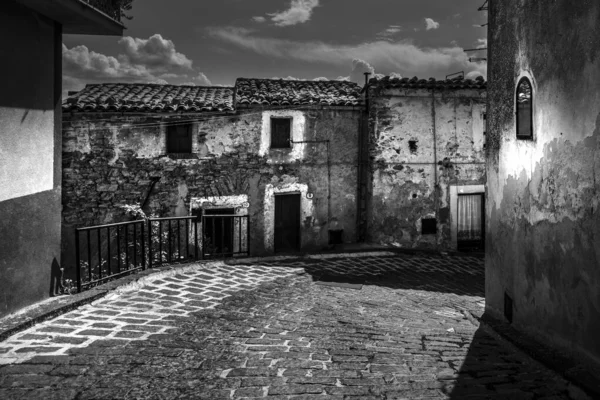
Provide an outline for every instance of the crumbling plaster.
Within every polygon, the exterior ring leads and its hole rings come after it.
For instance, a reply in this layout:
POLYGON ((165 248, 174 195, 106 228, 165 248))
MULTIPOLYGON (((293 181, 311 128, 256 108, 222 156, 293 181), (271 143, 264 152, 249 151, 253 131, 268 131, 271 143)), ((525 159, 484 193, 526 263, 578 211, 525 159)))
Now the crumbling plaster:
MULTIPOLYGON (((208 210, 212 209, 233 208, 235 211, 235 215, 244 216, 249 215, 248 211, 250 203, 247 193, 242 195, 218 196, 212 196, 193 198, 190 199, 190 205, 189 215, 193 215, 194 211, 198 209, 208 210)), ((233 224, 233 251, 242 253, 243 250, 247 249, 248 239, 247 225, 241 219, 234 219, 233 224)), ((200 235, 203 230, 203 223, 201 219, 197 219, 195 231, 190 227, 190 238, 196 231, 200 235)), ((199 245, 201 249, 204 243, 200 241, 199 245)))
POLYGON ((291 142, 301 142, 305 140, 306 122, 306 113, 298 110, 270 110, 262 112, 262 122, 260 143, 259 156, 268 156, 269 163, 280 163, 291 162, 301 160, 306 146, 306 143, 290 143, 290 149, 271 149, 271 118, 292 118, 290 137, 291 142))
POLYGON ((368 210, 368 227, 370 241, 405 247, 419 247, 452 248, 451 231, 453 224, 449 207, 451 199, 449 185, 485 184, 484 147, 484 135, 485 91, 471 90, 436 91, 422 90, 371 88, 370 93, 370 156, 372 161, 371 192, 371 205, 368 210), (438 218, 438 235, 421 235, 421 219, 432 217, 438 218))
POLYGON ((597 57, 600 40, 600 4, 596 2, 573 2, 562 0, 553 2, 521 1, 518 6, 506 0, 500 0, 490 4, 490 69, 488 134, 490 141, 488 160, 488 195, 486 239, 486 311, 502 318, 504 292, 514 300, 513 325, 532 334, 542 341, 548 341, 575 355, 600 363, 600 342, 596 339, 600 328, 600 218, 598 211, 600 163, 600 61, 597 57), (533 110, 534 140, 516 140, 514 110, 516 85, 521 76, 528 76, 533 84, 533 110))
POLYGON ((304 185, 314 194, 312 214, 302 221, 302 249, 328 246, 328 227, 344 228, 344 237, 347 242, 355 241, 356 230, 357 142, 360 110, 314 109, 308 110, 289 110, 284 113, 303 123, 293 125, 305 140, 318 140, 320 143, 295 144, 286 152, 295 154, 291 158, 270 150, 261 156, 260 150, 266 125, 270 126, 270 110, 245 110, 236 115, 205 116, 201 115, 176 115, 66 114, 63 135, 63 172, 64 184, 63 207, 63 252, 69 261, 69 249, 73 248, 74 227, 113 222, 127 218, 120 206, 127 204, 141 204, 146 197, 152 178, 160 178, 149 197, 145 212, 161 216, 184 215, 188 213, 192 199, 220 196, 248 196, 251 230, 251 251, 255 254, 269 253, 273 247, 265 247, 264 201, 268 186, 290 181, 304 185), (191 119, 198 119, 193 128, 193 153, 189 159, 175 159, 166 155, 165 124, 191 119), (328 158, 326 140, 331 144, 328 158))
MULTIPOLYGON (((285 194, 300 193, 300 222, 310 221, 310 228, 317 233, 320 233, 321 226, 319 219, 315 218, 315 214, 313 198, 308 198, 309 189, 307 184, 297 183, 297 179, 289 177, 281 177, 284 179, 278 180, 273 184, 267 184, 265 188, 264 201, 264 244, 265 250, 270 252, 274 251, 274 233, 275 211, 275 195, 280 194, 285 194)), ((304 230, 300 240, 301 245, 305 242, 308 235, 309 241, 312 232, 304 230)))

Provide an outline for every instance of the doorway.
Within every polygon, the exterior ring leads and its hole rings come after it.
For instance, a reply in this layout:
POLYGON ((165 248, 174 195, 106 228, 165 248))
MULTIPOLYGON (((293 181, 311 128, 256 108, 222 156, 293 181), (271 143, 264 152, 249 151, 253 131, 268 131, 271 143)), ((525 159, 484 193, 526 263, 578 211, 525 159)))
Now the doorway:
POLYGON ((300 194, 282 194, 280 195, 275 195, 275 213, 274 248, 275 252, 290 252, 300 250, 300 194))
POLYGON ((458 198, 457 239, 457 250, 478 251, 483 251, 485 242, 485 223, 484 219, 485 213, 485 198, 483 193, 474 193, 470 194, 459 194, 458 198))
POLYGON ((206 255, 214 255, 224 257, 230 257, 233 253, 234 218, 228 216, 235 215, 235 208, 214 208, 214 209, 204 209, 204 223, 203 234, 206 245, 205 251, 206 255))

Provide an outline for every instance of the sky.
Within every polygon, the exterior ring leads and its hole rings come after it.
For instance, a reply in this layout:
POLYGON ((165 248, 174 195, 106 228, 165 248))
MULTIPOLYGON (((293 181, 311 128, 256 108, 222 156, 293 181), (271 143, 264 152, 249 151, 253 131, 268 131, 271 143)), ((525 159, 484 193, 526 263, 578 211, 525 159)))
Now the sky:
POLYGON ((63 35, 63 90, 81 90, 87 83, 134 82, 181 84, 202 86, 215 85, 233 86, 237 77, 256 78, 313 79, 347 79, 363 84, 365 71, 380 75, 443 79, 446 75, 463 71, 467 77, 486 76, 487 68, 485 62, 469 62, 469 56, 485 57, 485 51, 464 53, 464 49, 486 47, 487 40, 487 13, 478 10, 483 0, 156 0, 134 0, 129 20, 124 21, 127 28, 123 37, 74 35, 63 35))

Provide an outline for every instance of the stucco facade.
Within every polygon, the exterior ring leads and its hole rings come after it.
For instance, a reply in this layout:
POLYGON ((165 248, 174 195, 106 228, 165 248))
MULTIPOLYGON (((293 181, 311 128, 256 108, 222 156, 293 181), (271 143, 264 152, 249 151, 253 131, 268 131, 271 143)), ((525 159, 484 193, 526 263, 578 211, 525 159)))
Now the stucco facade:
POLYGON ((301 198, 301 250, 327 248, 329 241, 329 229, 343 229, 344 242, 356 241, 356 172, 358 124, 361 117, 360 109, 318 106, 303 109, 291 107, 285 110, 249 109, 222 115, 191 114, 173 115, 128 115, 104 113, 67 113, 64 117, 63 152, 63 257, 71 261, 75 227, 113 222, 127 217, 119 206, 143 203, 149 189, 152 177, 160 178, 150 195, 144 212, 161 216, 191 215, 204 201, 215 207, 233 207, 250 216, 250 250, 252 254, 273 253, 274 197, 279 194, 299 193, 301 198), (165 126, 177 122, 193 120, 192 153, 188 159, 178 159, 167 155, 165 126), (291 138, 294 143, 287 149, 270 148, 270 116, 291 117, 291 138), (241 204, 248 202, 247 206, 240 210, 241 204))
POLYGON ((488 150, 487 168, 488 182, 486 269, 486 311, 497 318, 512 314, 512 324, 543 342, 551 343, 578 358, 600 362, 600 215, 598 211, 600 184, 600 97, 600 2, 546 1, 524 0, 516 3, 506 0, 490 1, 489 41, 488 150), (533 113, 533 137, 527 140, 516 138, 516 86, 523 76, 532 82, 533 113))
POLYGON ((4 78, 0 92, 0 235, 0 317, 54 294, 60 277, 61 187, 61 118, 62 32, 68 30, 77 33, 90 33, 87 29, 108 33, 122 32, 122 26, 90 7, 81 7, 73 11, 65 6, 73 0, 62 0, 53 4, 49 10, 47 2, 34 1, 6 0, 0 6, 0 52, 12 58, 0 64, 0 72, 4 78))
POLYGON ((420 88, 409 88, 410 83, 405 80, 396 82, 371 80, 369 92, 369 119, 368 124, 370 165, 369 202, 367 209, 367 239, 372 242, 410 248, 456 249, 456 216, 457 196, 462 193, 484 193, 485 175, 485 133, 484 122, 486 106, 486 92, 483 80, 475 82, 476 88, 458 88, 446 87, 442 80, 441 87, 435 87, 435 81, 422 83, 420 88), (431 234, 422 234, 422 222, 423 218, 436 220, 438 232, 431 234))

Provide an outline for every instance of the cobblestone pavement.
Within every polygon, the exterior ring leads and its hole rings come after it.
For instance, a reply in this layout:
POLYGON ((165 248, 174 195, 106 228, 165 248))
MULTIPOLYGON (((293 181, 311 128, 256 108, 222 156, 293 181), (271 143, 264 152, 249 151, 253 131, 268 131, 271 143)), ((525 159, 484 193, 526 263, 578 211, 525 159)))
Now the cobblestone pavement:
POLYGON ((219 399, 258 398, 279 399, 376 399, 465 398, 556 399, 567 398, 567 383, 521 353, 479 330, 465 316, 465 312, 481 313, 483 306, 483 261, 477 258, 366 254, 235 264, 212 263, 211 268, 155 279, 138 290, 118 293, 20 333, 0 344, 0 399, 219 399), (316 284, 317 280, 363 282, 362 290, 316 284))

